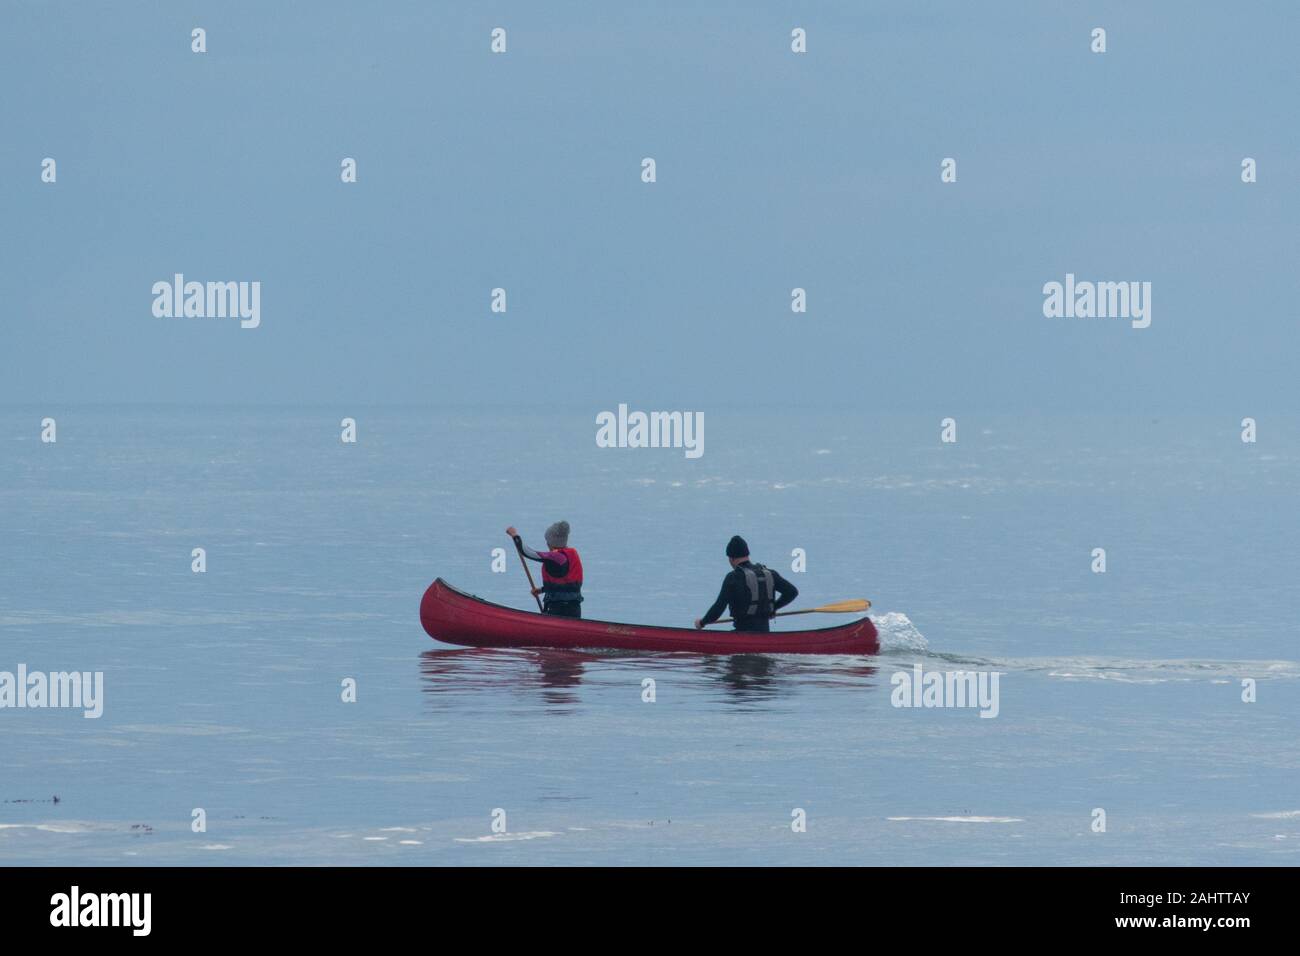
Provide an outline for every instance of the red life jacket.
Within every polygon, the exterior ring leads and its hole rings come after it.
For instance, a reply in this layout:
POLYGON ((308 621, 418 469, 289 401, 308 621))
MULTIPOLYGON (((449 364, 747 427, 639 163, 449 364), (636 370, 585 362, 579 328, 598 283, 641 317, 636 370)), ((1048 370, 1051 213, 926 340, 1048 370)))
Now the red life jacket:
POLYGON ((552 574, 550 562, 542 562, 542 576, 547 596, 562 600, 581 600, 580 592, 583 581, 583 569, 578 550, 566 547, 550 549, 564 554, 568 562, 563 575, 552 574))

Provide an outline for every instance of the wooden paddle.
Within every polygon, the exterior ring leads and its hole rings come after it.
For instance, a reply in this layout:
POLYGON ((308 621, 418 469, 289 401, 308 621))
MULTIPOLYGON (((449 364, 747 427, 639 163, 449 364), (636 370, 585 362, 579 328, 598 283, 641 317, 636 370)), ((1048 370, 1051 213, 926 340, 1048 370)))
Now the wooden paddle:
MULTIPOLYGON (((535 584, 523 553, 522 545, 516 540, 516 549, 530 585, 530 591, 535 591, 535 584)), ((537 594, 532 593, 537 603, 539 611, 543 611, 542 603, 537 594)))
MULTIPOLYGON (((871 607, 871 601, 864 599, 850 599, 814 608, 792 611, 776 612, 775 616, 789 616, 810 613, 850 613, 866 611, 871 607)), ((720 624, 732 622, 733 618, 722 618, 712 623, 720 624)))

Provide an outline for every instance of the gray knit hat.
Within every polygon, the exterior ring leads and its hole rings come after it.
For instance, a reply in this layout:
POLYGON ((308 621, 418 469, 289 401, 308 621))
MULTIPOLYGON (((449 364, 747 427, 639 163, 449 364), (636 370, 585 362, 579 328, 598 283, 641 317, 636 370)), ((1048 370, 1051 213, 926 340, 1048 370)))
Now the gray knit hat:
POLYGON ((553 549, 567 547, 570 528, 568 521, 559 521, 547 528, 545 532, 545 538, 548 548, 553 549))

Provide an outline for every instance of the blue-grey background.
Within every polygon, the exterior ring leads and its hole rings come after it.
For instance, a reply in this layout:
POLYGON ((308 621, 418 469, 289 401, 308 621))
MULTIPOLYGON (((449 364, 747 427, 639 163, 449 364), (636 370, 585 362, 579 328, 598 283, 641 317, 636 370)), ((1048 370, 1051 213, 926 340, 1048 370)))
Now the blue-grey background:
POLYGON ((550 400, 693 408, 749 393, 775 401, 906 410, 1195 407, 1214 412, 1293 404, 1299 148, 1295 4, 1059 3, 379 3, 77 4, 8 1, 0 34, 3 295, 7 313, 0 395, 6 401, 487 401, 508 405, 550 400), (152 318, 150 286, 178 271, 196 280, 262 280, 264 327, 247 332, 221 321, 152 318), (1041 286, 1070 272, 1082 278, 1153 282, 1154 325, 1141 333, 1118 321, 1044 319, 1041 286), (508 290, 508 315, 488 312, 490 288, 508 290), (790 288, 808 289, 809 313, 790 314, 790 288), (488 52, 493 26, 508 28, 509 53, 488 52), (789 52, 792 26, 809 30, 809 53, 789 52), (1108 29, 1109 53, 1089 52, 1092 27, 1108 29), (357 158, 360 182, 340 183, 342 157, 357 158), (939 183, 942 158, 958 159, 958 183, 939 183), (1258 160, 1259 183, 1240 183, 1240 160, 1258 160), (208 53, 190 53, 192 27, 208 30, 208 53), (40 183, 39 162, 58 160, 58 184, 40 183), (658 160, 658 183, 639 181, 644 156, 658 160))
POLYGON ((856 4, 550 5, 141 4, 112 8, 9 2, 0 15, 0 295, 0 669, 104 670, 107 711, 97 722, 68 711, 0 711, 0 863, 1294 863, 1300 845, 1296 497, 1300 489, 1300 420, 1296 416, 1296 16, 1289 5, 856 4), (880 659, 717 658, 461 651, 431 643, 415 620, 420 593, 436 574, 493 600, 527 607, 521 571, 489 569, 508 522, 532 540, 563 516, 585 558, 589 616, 666 624, 690 621, 713 599, 733 532, 783 572, 796 546, 809 552, 801 604, 869 596, 886 646, 880 659), (890 707, 889 675, 916 665, 1002 671, 1002 716, 890 707), (1153 282, 1153 324, 1043 318, 1041 286, 1065 276, 1153 282), (150 286, 177 271, 194 280, 261 280, 262 324, 152 317, 150 286), (618 405, 705 412, 705 453, 596 448, 594 417, 618 405), (486 840, 495 807, 508 811, 509 834, 486 840), (493 26, 509 29, 509 54, 487 52, 493 26), (1089 53, 1091 27, 1108 28, 1110 53, 1089 53), (794 25, 809 29, 809 54, 788 52, 794 25), (360 183, 339 183, 342 157, 358 159, 360 183), (940 417, 957 418, 959 442, 939 443, 940 417), (358 419, 359 444, 338 441, 342 417, 358 419), (508 289, 509 313, 488 312, 492 287, 508 289), (1260 183, 1240 183, 1242 157, 1259 160, 1260 183), (788 311, 793 286, 809 290, 808 314, 788 311), (207 28, 209 53, 189 52, 191 27, 207 28), (1244 416, 1260 421, 1259 443, 1239 441, 1244 416), (938 182, 943 157, 958 159, 958 183, 938 182), (208 549, 208 573, 190 573, 191 548, 208 549), (59 161, 57 185, 38 180, 46 155, 59 161), (1108 573, 1090 573, 1092 548, 1108 549, 1108 573), (59 442, 38 441, 45 416, 58 419, 59 442), (358 680, 358 703, 339 702, 342 678, 358 680), (658 183, 639 180, 643 156, 658 160, 658 183), (192 808, 208 810, 208 833, 190 832, 192 808), (808 833, 789 831, 794 807, 808 810, 808 833), (1095 807, 1107 809, 1108 833, 1088 830, 1095 807), (1257 703, 1240 700, 1245 677, 1260 681, 1257 703), (658 702, 641 703, 644 677, 658 680, 658 702))

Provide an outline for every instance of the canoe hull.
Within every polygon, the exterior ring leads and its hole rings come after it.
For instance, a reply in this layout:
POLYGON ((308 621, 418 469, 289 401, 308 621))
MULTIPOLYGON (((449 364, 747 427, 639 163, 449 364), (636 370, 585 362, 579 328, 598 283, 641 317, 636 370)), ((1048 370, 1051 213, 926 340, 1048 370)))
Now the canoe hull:
POLYGON ((482 647, 600 648, 645 651, 676 651, 711 654, 761 653, 802 654, 876 654, 879 650, 878 634, 869 617, 831 628, 763 634, 636 625, 544 615, 494 604, 457 589, 439 578, 426 590, 419 609, 422 626, 432 639, 451 644, 482 647))

